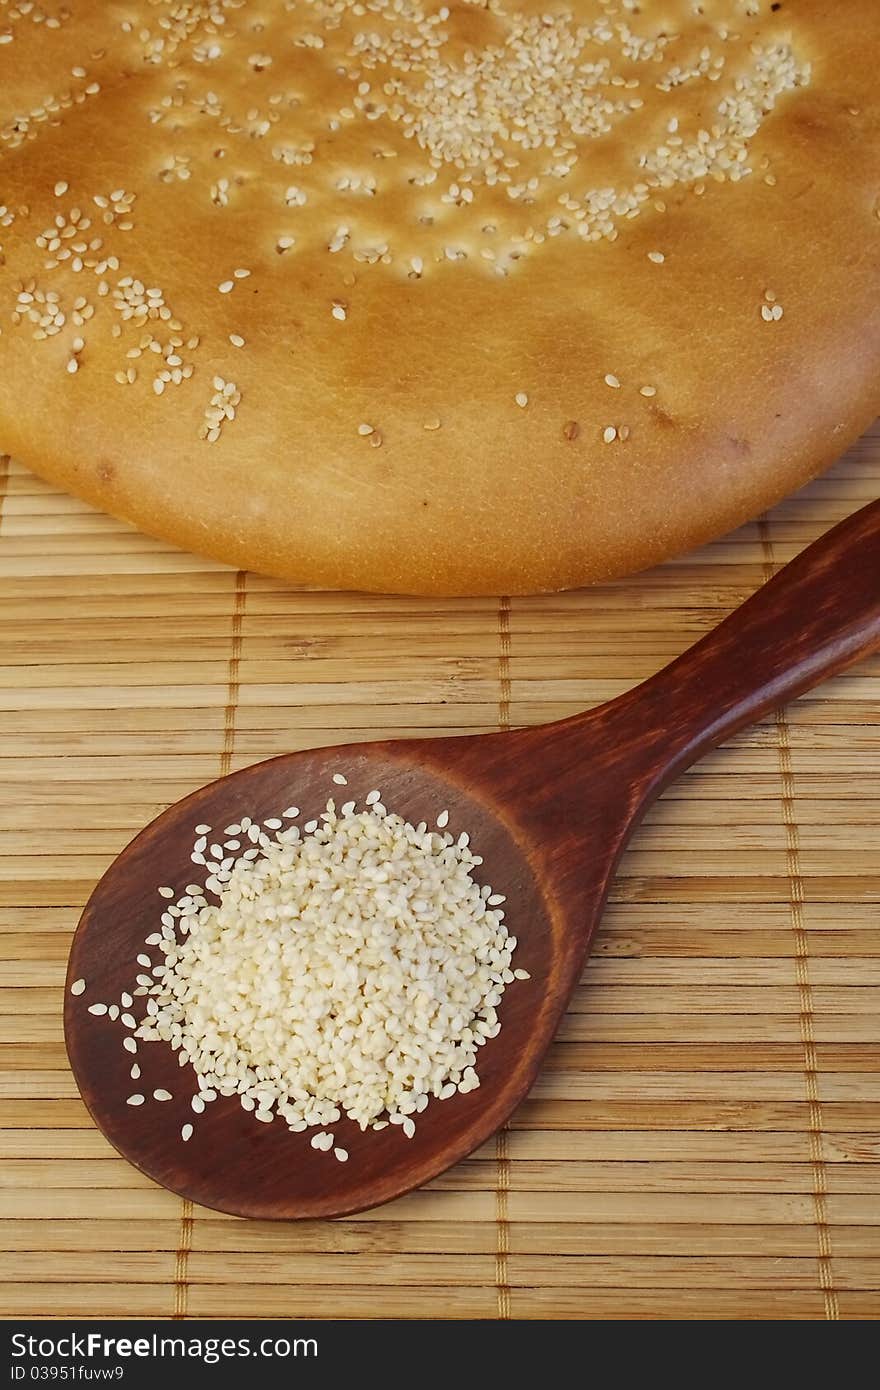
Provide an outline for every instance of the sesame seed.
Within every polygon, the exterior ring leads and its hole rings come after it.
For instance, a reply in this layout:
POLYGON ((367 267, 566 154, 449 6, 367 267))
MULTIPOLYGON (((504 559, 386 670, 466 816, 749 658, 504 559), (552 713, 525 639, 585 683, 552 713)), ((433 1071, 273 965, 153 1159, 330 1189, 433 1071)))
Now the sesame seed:
POLYGON ((137 1043, 135 1039, 130 1036, 123 1037, 122 1044, 124 1049, 131 1053, 137 1053, 137 1043))
POLYGON ((441 429, 441 421, 439 417, 432 417, 432 418, 424 422, 423 429, 430 431, 435 431, 441 429))
POLYGON ((664 253, 657 251, 652 251, 648 253, 648 259, 655 264, 661 264, 665 262, 665 257, 664 253))
POLYGON ((449 811, 446 809, 440 812, 436 819, 436 824, 438 828, 445 828, 449 822, 449 811))
POLYGON ((375 427, 368 423, 364 422, 358 425, 358 434, 362 436, 369 436, 373 434, 375 427))
POLYGON ((194 1132, 194 1128, 191 1123, 187 1123, 182 1126, 181 1133, 181 1138, 184 1142, 188 1142, 194 1132))
POLYGON ((347 311, 344 305, 339 302, 334 302, 331 311, 333 318, 339 321, 345 321, 347 318, 347 311))
POLYGON ((140 1079, 141 1073, 141 1067, 135 1062, 130 1069, 130 1078, 134 1080, 140 1079))
POLYGON ((343 774, 337 773, 332 774, 332 781, 338 785, 347 785, 347 778, 343 774))
POLYGON ((86 982, 84 978, 79 978, 72 983, 70 987, 70 993, 75 996, 81 995, 86 990, 86 982))
POLYGON ((236 268, 233 273, 235 279, 243 279, 249 277, 251 274, 251 270, 244 268, 236 268))
POLYGON ((108 1006, 103 1003, 96 1003, 88 1006, 88 1012, 93 1015, 98 1016, 102 1016, 108 1012, 108 1006))
POLYGON ((608 444, 614 441, 617 437, 617 429, 613 426, 609 426, 604 429, 603 436, 603 441, 608 444))
POLYGON ((619 380, 614 374, 609 373, 606 374, 604 379, 606 384, 610 387, 619 389, 621 384, 619 380))
POLYGON ((167 886, 162 886, 157 889, 159 895, 167 899, 170 899, 174 897, 174 890, 167 886))
POLYGON ((142 1105, 145 1101, 144 1094, 136 1093, 127 1098, 126 1103, 131 1106, 137 1106, 142 1105))
POLYGON ((231 292, 234 287, 234 281, 230 279, 222 282, 218 285, 218 289, 221 294, 227 294, 231 292))
POLYGON ((158 1088, 153 1091, 153 1098, 157 1101, 164 1102, 169 1101, 173 1098, 171 1093, 167 1090, 162 1088, 158 1088))
POLYGON ((229 340, 232 345, 239 348, 243 347, 245 344, 245 338, 236 333, 229 334, 229 340))
POLYGON ((54 186, 54 193, 56 197, 60 197, 67 193, 69 185, 66 181, 60 179, 54 186))
POLYGON ((340 1162, 344 1162, 348 1161, 349 1155, 347 1150, 341 1147, 335 1147, 333 1151, 335 1158, 340 1162))
POLYGON ((656 395, 656 387, 649 385, 645 385, 640 388, 640 394, 645 397, 652 397, 656 395))
POLYGON ((516 405, 522 408, 527 408, 529 401, 529 396, 524 392, 518 392, 514 398, 516 405))
POLYGON ((79 365, 78 358, 71 356, 66 365, 67 373, 74 374, 78 371, 79 365))

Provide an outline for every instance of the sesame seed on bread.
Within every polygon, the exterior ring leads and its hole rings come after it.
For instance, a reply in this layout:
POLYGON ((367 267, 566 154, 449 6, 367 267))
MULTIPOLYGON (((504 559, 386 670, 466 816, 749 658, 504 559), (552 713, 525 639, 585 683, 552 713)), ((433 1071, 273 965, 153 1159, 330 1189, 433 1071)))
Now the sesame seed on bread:
POLYGON ((0 450, 145 531, 234 564, 311 585, 418 593, 519 593, 563 588, 641 568, 738 525, 825 468, 880 411, 880 5, 874 0, 503 0, 438 4, 431 0, 41 0, 39 5, 0 5, 0 450))

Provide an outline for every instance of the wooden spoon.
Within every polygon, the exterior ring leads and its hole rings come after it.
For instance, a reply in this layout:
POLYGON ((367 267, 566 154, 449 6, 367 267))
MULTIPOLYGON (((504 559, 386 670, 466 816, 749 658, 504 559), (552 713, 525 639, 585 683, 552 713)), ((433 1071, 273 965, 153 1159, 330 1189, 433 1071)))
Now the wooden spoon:
POLYGON ((65 1032, 70 1059, 86 1105, 113 1145, 143 1172, 184 1197, 223 1211, 258 1218, 333 1217, 375 1206, 427 1182, 487 1141, 527 1094, 578 980, 621 853, 646 808, 672 779, 708 749, 880 645, 880 501, 860 511, 805 551, 719 626, 668 667, 623 696, 584 714, 542 727, 478 736, 349 745, 276 757, 215 782, 171 807, 143 831, 112 864, 86 905, 71 950, 65 999, 65 1032), (295 803, 305 820, 321 813, 330 794, 362 801, 376 787, 389 807, 416 823, 449 809, 451 830, 467 830, 484 861, 481 878, 507 897, 507 922, 520 941, 514 963, 532 975, 509 986, 500 1007, 501 1033, 480 1050, 480 1089, 427 1106, 410 1141, 397 1127, 363 1133, 347 1119, 333 1126, 336 1143, 351 1154, 345 1164, 310 1147, 309 1134, 291 1134, 284 1123, 258 1124, 235 1097, 217 1100, 199 1117, 191 1112, 194 1076, 163 1043, 139 1045, 140 1079, 129 1079, 134 1057, 120 1046, 125 1027, 87 1012, 89 1003, 118 1001, 140 968, 134 962, 165 905, 156 888, 202 881, 190 860, 195 825, 204 821, 219 831, 247 814, 261 822, 295 803), (87 981, 83 996, 71 996, 70 983, 82 977, 87 981), (173 1093, 163 1104, 149 1098, 157 1087, 173 1093), (135 1109, 125 1102, 134 1091, 149 1099, 135 1109), (181 1126, 194 1124, 192 1139, 181 1141, 181 1126), (336 771, 347 777, 347 788, 333 786, 336 771))

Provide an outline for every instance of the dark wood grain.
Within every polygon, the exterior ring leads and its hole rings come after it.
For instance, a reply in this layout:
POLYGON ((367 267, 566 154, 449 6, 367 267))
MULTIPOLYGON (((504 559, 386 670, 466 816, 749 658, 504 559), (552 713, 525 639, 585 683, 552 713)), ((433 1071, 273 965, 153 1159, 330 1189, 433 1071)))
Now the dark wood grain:
POLYGON ((857 513, 806 551, 703 640, 653 678, 614 701, 568 720, 543 727, 475 737, 362 744, 292 754, 261 763, 209 785, 166 811, 128 846, 97 886, 82 916, 71 951, 64 1007, 68 1054, 85 1101, 107 1138, 138 1168, 167 1187, 205 1205, 245 1216, 282 1219, 344 1215, 381 1203, 426 1182, 479 1146, 502 1124, 530 1088, 584 963, 621 852, 646 808, 668 781, 711 746, 880 645, 880 502, 857 513), (380 787, 386 804, 416 823, 449 808, 451 829, 467 829, 485 864, 476 876, 508 898, 508 924, 520 940, 515 963, 531 972, 531 979, 510 986, 501 1004, 502 1033, 480 1050, 480 1089, 427 1107, 410 1141, 396 1128, 363 1134, 348 1120, 332 1126, 338 1142, 351 1152, 346 1165, 310 1148, 308 1134, 292 1135, 282 1122, 260 1125, 233 1099, 216 1101, 201 1117, 192 1116, 193 1076, 163 1044, 140 1045, 138 1083, 128 1079, 132 1056, 121 1049, 122 1026, 86 1012, 89 1001, 114 1001, 132 983, 144 937, 156 929, 163 904, 156 887, 202 881, 189 858, 196 823, 222 827, 246 814, 263 821, 295 801, 306 819, 324 809, 335 770, 347 775, 346 800, 380 787), (135 1088, 147 1095, 163 1085, 175 1099, 132 1108, 125 1101, 135 1088), (86 996, 71 997, 68 984, 82 976, 89 982, 86 996), (191 1120, 194 1137, 184 1145, 179 1130, 191 1120))

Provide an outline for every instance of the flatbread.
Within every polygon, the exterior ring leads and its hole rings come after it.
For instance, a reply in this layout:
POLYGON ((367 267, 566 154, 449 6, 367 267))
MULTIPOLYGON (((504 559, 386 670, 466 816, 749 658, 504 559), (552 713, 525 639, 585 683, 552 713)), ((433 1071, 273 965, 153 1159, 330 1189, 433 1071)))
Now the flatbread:
POLYGON ((148 532, 234 564, 312 585, 420 593, 512 593, 560 589, 639 568, 733 527, 823 469, 870 423, 880 407, 880 5, 870 0, 576 0, 566 6, 510 0, 442 6, 430 0, 113 0, 0 0, 0 446, 45 476, 148 532))

